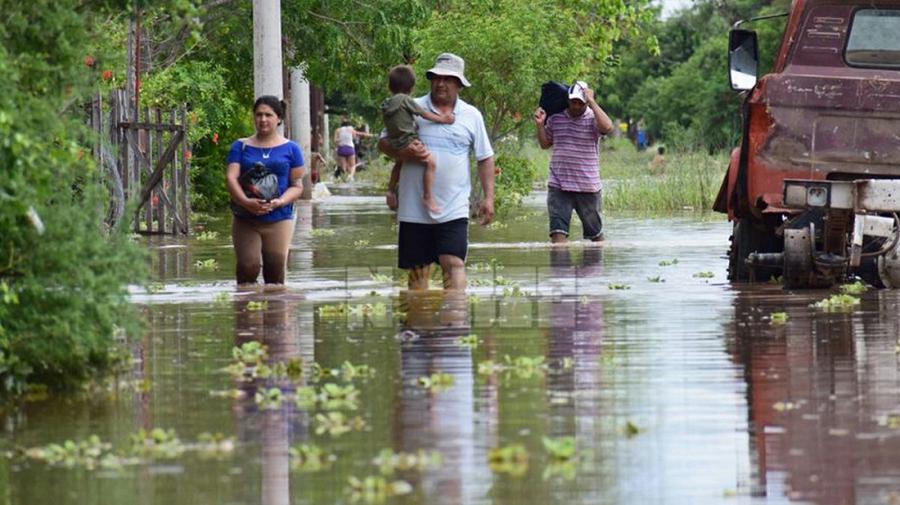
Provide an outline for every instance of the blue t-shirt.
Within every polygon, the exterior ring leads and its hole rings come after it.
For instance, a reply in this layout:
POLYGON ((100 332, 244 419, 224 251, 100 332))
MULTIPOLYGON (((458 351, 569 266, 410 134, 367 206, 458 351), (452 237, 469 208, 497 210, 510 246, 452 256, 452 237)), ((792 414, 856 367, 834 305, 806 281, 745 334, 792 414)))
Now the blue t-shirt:
MULTIPOLYGON (((240 139, 233 143, 226 159, 226 164, 239 163, 241 175, 252 168, 256 162, 261 162, 268 170, 276 175, 278 179, 279 196, 283 194, 290 185, 290 172, 292 168, 304 166, 304 160, 301 149, 298 144, 290 140, 281 145, 269 148, 258 147, 247 145, 240 139)), ((252 217, 254 219, 269 223, 292 218, 293 214, 293 205, 289 204, 281 207, 265 215, 252 217)))

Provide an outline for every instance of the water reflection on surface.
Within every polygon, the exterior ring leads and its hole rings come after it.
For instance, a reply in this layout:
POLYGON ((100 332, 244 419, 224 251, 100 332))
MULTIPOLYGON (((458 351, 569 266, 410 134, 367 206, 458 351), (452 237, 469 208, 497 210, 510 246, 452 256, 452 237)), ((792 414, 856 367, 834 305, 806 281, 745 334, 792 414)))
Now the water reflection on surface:
POLYGON ((466 294, 407 293, 395 267, 395 230, 380 198, 352 195, 303 206, 295 230, 287 289, 236 291, 230 279, 234 267, 225 219, 209 223, 221 238, 209 242, 151 238, 152 260, 160 284, 149 292, 134 288, 134 299, 146 316, 146 332, 132 344, 133 370, 122 383, 148 382, 149 389, 113 386, 81 396, 29 403, 0 411, 3 424, 0 446, 5 450, 97 436, 124 450, 136 429, 171 428, 186 442, 206 431, 236 438, 234 453, 214 456, 191 453, 116 470, 63 469, 17 457, 0 459, 0 504, 307 504, 352 503, 349 477, 407 481, 412 487, 411 495, 382 498, 389 503, 489 504, 548 503, 900 503, 900 379, 895 348, 900 327, 896 292, 868 292, 853 313, 826 313, 810 306, 828 292, 786 293, 778 286, 733 287, 724 282, 728 223, 689 216, 650 219, 638 216, 606 216, 607 243, 549 247, 540 197, 493 229, 471 228, 470 287, 466 294), (291 398, 298 389, 328 382, 353 383, 360 391, 359 409, 342 413, 363 418, 367 427, 335 437, 319 429, 323 407, 298 406, 291 398), (269 378, 241 381, 224 370, 232 361, 232 348, 255 340, 268 346, 270 364, 301 358, 306 372, 302 380, 269 378), (384 448, 399 452, 440 451, 442 466, 382 475, 372 461, 384 448), (336 458, 328 470, 310 473, 291 459, 290 447, 313 444, 336 458), (338 371, 344 362, 375 368, 371 378, 314 377, 313 364, 338 371), (526 448, 528 461, 505 468, 489 462, 491 450, 515 445, 526 448), (573 437, 577 451, 572 460, 555 460, 544 448, 543 438, 573 437), (486 363, 507 364, 522 359, 546 364, 535 371, 485 369, 486 363), (287 400, 271 409, 253 398, 261 389, 279 388, 287 400), (424 388, 420 379, 440 372, 452 376, 452 385, 442 390, 424 388), (217 259, 218 269, 198 271, 197 260, 217 259), (772 312, 787 312, 787 324, 772 325, 772 312), (472 349, 458 342, 474 334, 480 344, 472 349), (240 396, 210 393, 237 390, 240 396))

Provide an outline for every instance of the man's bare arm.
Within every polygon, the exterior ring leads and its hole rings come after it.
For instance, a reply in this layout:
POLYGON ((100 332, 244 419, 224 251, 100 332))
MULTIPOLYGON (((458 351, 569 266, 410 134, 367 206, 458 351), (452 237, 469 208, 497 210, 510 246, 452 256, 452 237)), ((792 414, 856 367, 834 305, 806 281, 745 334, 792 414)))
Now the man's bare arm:
POLYGON ((478 161, 477 166, 483 192, 483 198, 479 205, 479 214, 481 217, 481 224, 486 225, 492 222, 494 215, 494 183, 495 171, 494 158, 490 157, 483 160, 478 161))

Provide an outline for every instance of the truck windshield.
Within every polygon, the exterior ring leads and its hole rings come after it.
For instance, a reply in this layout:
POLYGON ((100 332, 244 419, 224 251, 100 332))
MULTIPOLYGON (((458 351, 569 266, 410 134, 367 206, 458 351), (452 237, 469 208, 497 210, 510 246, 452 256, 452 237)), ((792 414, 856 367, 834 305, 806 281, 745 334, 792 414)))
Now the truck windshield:
POLYGON ((851 25, 845 56, 847 63, 852 65, 875 67, 900 68, 900 39, 897 35, 900 31, 900 10, 874 9, 862 9, 856 12, 851 25))

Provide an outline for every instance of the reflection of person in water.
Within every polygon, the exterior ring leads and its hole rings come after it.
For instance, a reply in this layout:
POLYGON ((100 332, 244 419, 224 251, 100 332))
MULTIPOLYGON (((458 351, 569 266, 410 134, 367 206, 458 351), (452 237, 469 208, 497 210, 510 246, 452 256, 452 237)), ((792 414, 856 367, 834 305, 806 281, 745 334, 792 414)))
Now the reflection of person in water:
MULTIPOLYGON (((246 396, 236 401, 238 405, 236 410, 243 419, 239 426, 248 431, 243 435, 250 443, 258 441, 261 448, 261 485, 259 502, 263 505, 290 505, 289 473, 290 469, 289 448, 291 444, 291 435, 295 428, 302 433, 308 423, 294 409, 292 401, 284 401, 279 409, 261 409, 256 406, 254 396, 259 387, 269 388, 280 387, 285 395, 291 395, 294 389, 289 381, 282 379, 258 380, 247 383, 241 383, 246 396), (258 433, 253 432, 253 427, 258 427, 258 433)), ((311 355, 313 343, 312 335, 307 336, 308 346, 301 345, 304 340, 302 334, 298 339, 293 310, 294 304, 282 299, 268 299, 264 310, 248 310, 249 299, 235 302, 235 346, 239 347, 248 342, 257 341, 268 347, 269 363, 283 362, 301 357, 301 353, 311 355)))
MULTIPOLYGON (((603 329, 603 304, 600 298, 594 296, 585 298, 578 293, 577 287, 571 295, 567 294, 552 302, 551 321, 547 333, 549 343, 548 362, 559 362, 566 358, 571 359, 572 366, 561 373, 548 376, 548 390, 569 394, 575 392, 596 390, 599 378, 599 359, 603 329)), ((574 281, 595 278, 602 274, 602 249, 592 247, 583 249, 580 265, 573 265, 569 248, 557 248, 550 251, 551 275, 555 278, 570 278, 574 281)), ((593 418, 597 413, 578 412, 578 395, 573 395, 575 404, 557 405, 552 408, 564 411, 551 415, 551 419, 571 420, 572 414, 564 415, 567 410, 574 408, 576 418, 593 418)), ((569 426, 550 427, 550 436, 574 435, 567 432, 569 426)))
POLYGON ((474 372, 471 351, 457 344, 458 339, 469 334, 468 304, 465 292, 447 291, 443 293, 409 293, 404 302, 408 317, 401 334, 406 336, 401 344, 401 370, 403 386, 400 402, 394 413, 394 428, 395 450, 413 452, 422 449, 441 452, 444 462, 440 469, 423 473, 421 489, 433 490, 434 497, 445 503, 472 503, 482 496, 490 478, 486 451, 476 449, 476 430, 483 429, 488 423, 475 421, 474 372), (438 393, 425 392, 417 382, 420 377, 429 376, 438 372, 450 374, 454 380, 451 387, 438 393))

